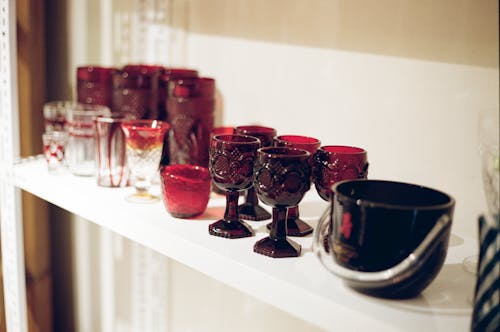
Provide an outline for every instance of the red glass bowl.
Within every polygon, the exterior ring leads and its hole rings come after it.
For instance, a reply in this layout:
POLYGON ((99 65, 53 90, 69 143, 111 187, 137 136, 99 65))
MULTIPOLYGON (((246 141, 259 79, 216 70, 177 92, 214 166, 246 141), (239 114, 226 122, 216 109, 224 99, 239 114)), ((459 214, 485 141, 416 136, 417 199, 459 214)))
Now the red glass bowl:
POLYGON ((195 165, 185 164, 162 166, 160 170, 163 202, 168 213, 177 218, 188 218, 200 215, 205 211, 209 200, 211 180, 210 174, 207 168, 195 165))

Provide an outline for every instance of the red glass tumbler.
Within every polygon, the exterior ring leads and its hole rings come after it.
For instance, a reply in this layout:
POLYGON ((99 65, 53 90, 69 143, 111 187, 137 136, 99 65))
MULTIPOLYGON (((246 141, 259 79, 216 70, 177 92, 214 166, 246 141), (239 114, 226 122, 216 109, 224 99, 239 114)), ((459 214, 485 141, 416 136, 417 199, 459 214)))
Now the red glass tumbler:
MULTIPOLYGON (((307 136, 295 135, 281 135, 274 138, 274 145, 278 147, 288 147, 307 150, 311 155, 309 162, 312 166, 312 157, 313 155, 321 145, 321 143, 319 139, 307 136)), ((287 235, 292 236, 305 236, 313 232, 313 228, 299 217, 300 214, 298 206, 293 206, 288 208, 287 221, 287 235)), ((266 226, 269 230, 271 227, 271 223, 266 226)))
POLYGON ((82 66, 77 68, 77 102, 84 104, 93 104, 106 106, 110 108, 112 107, 113 86, 112 81, 113 75, 117 70, 116 68, 112 68, 96 66, 82 66))
POLYGON ((202 77, 200 78, 174 79, 169 82, 169 89, 167 99, 167 105, 168 121, 171 125, 171 129, 169 133, 169 154, 170 164, 191 164, 207 167, 209 162, 209 150, 210 134, 214 126, 215 92, 215 80, 211 78, 202 77))
POLYGON ((252 228, 239 217, 238 204, 239 192, 248 189, 252 184, 254 176, 254 171, 255 153, 260 146, 260 142, 256 137, 241 135, 219 135, 212 137, 210 143, 210 162, 209 167, 211 176, 214 182, 218 187, 226 192, 226 207, 223 219, 221 219, 209 225, 209 234, 227 238, 238 238, 252 236, 253 232, 252 228))
MULTIPOLYGON (((153 93, 156 97, 157 101, 158 119, 164 121, 168 121, 167 105, 168 87, 170 81, 176 79, 189 78, 198 77, 198 71, 192 69, 182 68, 165 68, 157 73, 159 79, 155 80, 155 84, 156 83, 153 87, 153 93)), ((166 135, 165 138, 160 165, 166 165, 170 164, 169 152, 168 135, 166 135)))
POLYGON ((113 74, 113 88, 112 107, 113 111, 125 116, 132 116, 138 119, 150 119, 154 120, 158 118, 157 101, 155 94, 154 86, 157 85, 158 73, 162 68, 161 66, 147 65, 127 65, 113 74))
MULTIPOLYGON (((262 207, 259 204, 258 198, 253 187, 250 187, 245 193, 245 202, 239 206, 239 210, 240 216, 244 219, 256 221, 266 220, 271 218, 271 214, 262 207)), ((252 136, 258 138, 261 142, 261 147, 268 147, 273 145, 273 139, 277 133, 275 129, 273 128, 257 125, 247 125, 243 126, 239 126, 235 127, 235 133, 239 134, 252 136)))

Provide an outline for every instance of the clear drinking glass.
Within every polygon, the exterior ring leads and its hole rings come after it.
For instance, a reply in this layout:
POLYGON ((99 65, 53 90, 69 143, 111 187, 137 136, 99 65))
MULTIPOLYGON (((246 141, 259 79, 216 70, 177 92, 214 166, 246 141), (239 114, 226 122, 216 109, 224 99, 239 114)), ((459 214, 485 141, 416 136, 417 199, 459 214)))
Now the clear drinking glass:
MULTIPOLYGON (((498 108, 490 108, 480 111, 479 116, 478 128, 479 130, 479 152, 481 159, 481 169, 483 184, 483 188, 487 204, 488 211, 484 216, 492 220, 498 220, 499 210, 500 163, 499 151, 500 147, 499 140, 500 131, 499 126, 499 112, 498 108)), ((477 273, 478 255, 473 255, 464 259, 463 264, 464 269, 471 273, 477 273)))
POLYGON ((44 122, 45 132, 60 131, 66 131, 67 114, 69 109, 75 108, 78 103, 71 101, 51 101, 44 104, 43 108, 44 122))
POLYGON ((62 131, 50 131, 52 132, 47 132, 42 135, 44 156, 47 162, 49 173, 59 173, 63 170, 64 166, 65 154, 65 147, 68 137, 66 132, 62 131))
POLYGON ((75 104, 72 108, 68 109, 67 118, 67 126, 69 135, 67 149, 66 153, 67 161, 70 170, 74 175, 83 176, 93 176, 96 172, 96 154, 95 149, 96 145, 95 134, 96 133, 94 121, 97 117, 104 116, 110 116, 111 112, 109 108, 101 105, 83 104, 75 104))

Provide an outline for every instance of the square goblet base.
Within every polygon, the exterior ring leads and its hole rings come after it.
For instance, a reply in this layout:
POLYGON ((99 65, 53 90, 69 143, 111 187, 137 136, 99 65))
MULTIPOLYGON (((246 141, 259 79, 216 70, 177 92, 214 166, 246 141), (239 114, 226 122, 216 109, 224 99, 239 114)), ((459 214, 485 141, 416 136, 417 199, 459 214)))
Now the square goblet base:
POLYGON ((291 240, 284 238, 276 239, 272 239, 271 237, 267 237, 262 239, 255 243, 254 248, 254 252, 267 256, 275 258, 298 257, 301 253, 301 245, 291 240))
POLYGON ((239 216, 243 219, 255 221, 259 221, 266 220, 271 218, 271 214, 266 210, 258 204, 254 204, 248 203, 247 202, 242 204, 238 207, 239 216))
POLYGON ((247 224, 241 220, 237 222, 229 222, 223 219, 221 219, 209 225, 209 234, 215 236, 233 239, 236 238, 240 238, 253 236, 253 231, 251 227, 247 224))

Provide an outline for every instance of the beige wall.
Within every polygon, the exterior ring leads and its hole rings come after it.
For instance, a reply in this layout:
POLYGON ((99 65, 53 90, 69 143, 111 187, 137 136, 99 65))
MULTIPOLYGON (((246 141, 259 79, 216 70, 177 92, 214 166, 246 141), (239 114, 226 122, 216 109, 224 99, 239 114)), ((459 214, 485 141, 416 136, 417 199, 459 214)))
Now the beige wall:
POLYGON ((224 36, 270 42, 367 53, 442 62, 498 68, 498 0, 424 0, 418 1, 404 0, 247 0, 193 0, 189 30, 197 33, 224 36))

